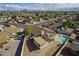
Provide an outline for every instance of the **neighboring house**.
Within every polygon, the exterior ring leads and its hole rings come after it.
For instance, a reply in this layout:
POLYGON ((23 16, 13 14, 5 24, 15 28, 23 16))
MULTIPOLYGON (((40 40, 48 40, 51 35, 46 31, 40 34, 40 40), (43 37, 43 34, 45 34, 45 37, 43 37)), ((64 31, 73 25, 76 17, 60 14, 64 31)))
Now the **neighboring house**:
MULTIPOLYGON (((20 39, 15 37, 15 36, 12 35, 18 35, 16 34, 18 31, 17 27, 12 25, 8 26, 0 25, 0 55, 5 56, 5 55, 8 56, 12 56, 19 55, 21 50, 21 45, 18 44, 21 44, 21 40, 14 40, 16 39, 20 39)), ((23 34, 19 36, 21 37, 20 38, 24 37, 24 34, 23 34)))
POLYGON ((16 22, 25 24, 27 20, 25 17, 26 16, 17 16, 16 18, 16 22))
POLYGON ((0 16, 0 22, 6 22, 8 20, 7 16, 0 16))
POLYGON ((2 43, 8 41, 9 39, 12 35, 16 35, 18 31, 18 29, 14 26, 10 25, 10 27, 4 26, 1 25, 0 28, 0 43, 2 43))
POLYGON ((2 29, 5 31, 13 35, 16 35, 17 31, 18 33, 18 28, 15 26, 11 25, 8 27, 6 26, 2 29))
POLYGON ((79 56, 79 42, 75 42, 70 45, 71 53, 75 55, 79 56))
POLYGON ((0 44, 7 42, 9 40, 10 34, 7 33, 2 31, 1 33, 0 31, 0 44))
POLYGON ((34 42, 38 48, 40 48, 46 44, 47 42, 47 41, 43 39, 43 38, 39 36, 39 37, 34 38, 34 42))

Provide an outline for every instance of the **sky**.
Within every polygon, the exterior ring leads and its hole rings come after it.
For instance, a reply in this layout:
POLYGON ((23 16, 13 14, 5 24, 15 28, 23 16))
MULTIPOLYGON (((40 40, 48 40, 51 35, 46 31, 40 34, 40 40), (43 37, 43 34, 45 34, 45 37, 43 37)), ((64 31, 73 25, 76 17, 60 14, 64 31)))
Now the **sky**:
POLYGON ((79 3, 0 3, 0 10, 35 10, 48 11, 57 11, 60 10, 60 11, 64 10, 62 11, 67 10, 68 12, 68 10, 72 11, 73 10, 77 10, 78 12, 79 8, 79 3))

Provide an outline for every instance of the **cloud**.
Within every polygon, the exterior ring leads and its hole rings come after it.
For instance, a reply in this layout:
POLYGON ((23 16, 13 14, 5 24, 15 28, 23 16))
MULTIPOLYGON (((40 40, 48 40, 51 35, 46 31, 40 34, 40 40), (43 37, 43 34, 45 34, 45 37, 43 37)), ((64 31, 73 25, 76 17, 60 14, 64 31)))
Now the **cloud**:
POLYGON ((21 6, 17 5, 9 4, 4 5, 7 7, 16 8, 21 8, 21 6))
POLYGON ((9 9, 22 10, 26 10, 24 9, 29 10, 56 10, 66 8, 76 8, 74 7, 79 8, 79 3, 50 3, 52 4, 48 3, 18 3, 20 4, 16 3, 13 4, 9 3, 11 4, 8 3, 4 4, 6 3, 1 4, 0 2, 0 10, 3 9, 7 10, 5 9, 9 10, 9 9))

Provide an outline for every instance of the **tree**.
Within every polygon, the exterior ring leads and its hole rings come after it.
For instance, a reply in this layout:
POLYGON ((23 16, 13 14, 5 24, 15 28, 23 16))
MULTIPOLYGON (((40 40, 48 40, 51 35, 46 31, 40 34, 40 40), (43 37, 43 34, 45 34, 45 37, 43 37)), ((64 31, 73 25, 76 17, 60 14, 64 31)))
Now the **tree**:
POLYGON ((62 26, 66 31, 68 27, 75 29, 76 29, 77 25, 76 21, 74 20, 70 20, 72 21, 67 21, 63 22, 62 26))
POLYGON ((29 26, 25 28, 24 31, 26 36, 29 36, 30 35, 32 30, 30 26, 29 26))
POLYGON ((14 15, 12 15, 12 19, 15 20, 16 20, 16 16, 14 15))

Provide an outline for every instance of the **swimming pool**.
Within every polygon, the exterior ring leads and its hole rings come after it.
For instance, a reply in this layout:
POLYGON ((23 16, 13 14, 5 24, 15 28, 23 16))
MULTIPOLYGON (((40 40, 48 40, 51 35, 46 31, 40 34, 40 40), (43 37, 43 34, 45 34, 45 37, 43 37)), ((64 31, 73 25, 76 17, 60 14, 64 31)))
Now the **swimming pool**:
POLYGON ((59 43, 64 43, 68 38, 68 36, 66 35, 60 34, 62 35, 57 35, 56 37, 57 41, 61 42, 59 43))

